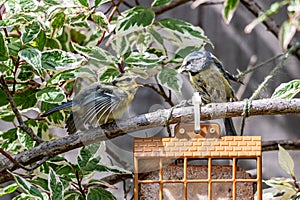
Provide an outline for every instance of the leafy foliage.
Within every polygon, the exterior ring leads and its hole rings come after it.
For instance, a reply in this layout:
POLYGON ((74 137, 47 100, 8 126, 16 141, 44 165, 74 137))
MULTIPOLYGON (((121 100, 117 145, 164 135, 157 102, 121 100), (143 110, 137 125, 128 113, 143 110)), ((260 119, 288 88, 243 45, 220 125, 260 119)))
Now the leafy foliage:
MULTIPOLYGON (((178 19, 157 17, 154 9, 171 4, 173 0, 153 0, 148 7, 139 5, 126 9, 120 5, 122 1, 117 3, 107 0, 72 0, 68 1, 56 0, 8 0, 0 1, 0 78, 3 79, 27 127, 40 137, 46 141, 57 139, 48 132, 49 128, 60 126, 69 115, 69 111, 58 112, 45 118, 40 118, 39 114, 45 111, 71 99, 78 91, 77 80, 83 79, 89 82, 99 81, 110 82, 121 73, 131 73, 142 80, 152 78, 157 81, 153 87, 163 93, 168 93, 180 91, 182 82, 176 73, 176 68, 185 56, 191 52, 203 49, 206 44, 211 44, 200 27, 178 19), (28 116, 27 113, 36 113, 28 116)), ((103 188, 116 189, 107 182, 92 179, 95 173, 124 174, 131 173, 123 169, 113 166, 108 166, 102 163, 103 143, 88 146, 80 149, 76 164, 72 163, 63 157, 57 156, 50 159, 30 174, 33 178, 27 179, 20 174, 11 173, 16 183, 1 189, 0 195, 9 194, 17 190, 21 193, 14 199, 116 199, 112 194, 103 188)), ((12 123, 13 127, 0 133, 1 148, 13 155, 33 148, 39 145, 29 135, 16 124, 16 117, 11 104, 8 100, 7 93, 1 85, 0 90, 0 120, 12 123)), ((280 34, 281 47, 285 50, 299 28, 299 0, 275 2, 269 9, 247 27, 251 30, 258 24, 277 12, 280 8, 287 6, 289 19, 285 21, 281 27, 280 34)), ((286 85, 282 85, 275 92, 273 96, 283 98, 292 98, 299 90, 299 81, 295 80, 286 85)), ((225 0, 224 5, 223 16, 228 24, 231 20, 240 0, 225 0)), ((293 170, 284 164, 292 161, 282 160, 281 165, 291 175, 293 170)))

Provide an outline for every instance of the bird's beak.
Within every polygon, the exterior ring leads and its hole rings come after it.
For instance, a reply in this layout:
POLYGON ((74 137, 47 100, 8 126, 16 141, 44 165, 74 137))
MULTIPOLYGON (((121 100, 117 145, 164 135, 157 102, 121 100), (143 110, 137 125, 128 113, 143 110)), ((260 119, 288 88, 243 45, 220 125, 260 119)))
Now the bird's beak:
POLYGON ((180 69, 179 67, 178 69, 178 71, 177 69, 178 74, 185 72, 187 69, 185 65, 181 65, 180 69))

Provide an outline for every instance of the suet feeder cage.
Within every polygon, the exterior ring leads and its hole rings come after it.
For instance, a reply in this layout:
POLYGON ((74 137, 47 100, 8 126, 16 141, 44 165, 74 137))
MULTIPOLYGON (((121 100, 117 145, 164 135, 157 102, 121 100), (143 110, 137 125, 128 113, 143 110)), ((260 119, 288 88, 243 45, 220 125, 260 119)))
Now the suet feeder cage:
POLYGON ((171 138, 136 138, 134 142, 134 160, 135 172, 134 181, 135 185, 134 190, 134 199, 137 200, 155 199, 159 200, 166 199, 184 200, 205 199, 211 200, 224 199, 243 200, 250 199, 254 199, 255 189, 257 192, 257 199, 261 199, 262 183, 261 184, 262 176, 261 170, 262 166, 261 140, 261 136, 228 136, 220 137, 220 128, 218 124, 207 123, 209 124, 201 124, 201 134, 195 134, 194 129, 194 124, 184 124, 176 125, 174 130, 175 136, 171 138), (246 171, 237 165, 239 159, 248 159, 256 161, 256 178, 251 177, 246 171), (156 169, 145 173, 141 166, 151 166, 157 166, 156 169), (218 164, 219 160, 226 161, 230 164, 218 164))

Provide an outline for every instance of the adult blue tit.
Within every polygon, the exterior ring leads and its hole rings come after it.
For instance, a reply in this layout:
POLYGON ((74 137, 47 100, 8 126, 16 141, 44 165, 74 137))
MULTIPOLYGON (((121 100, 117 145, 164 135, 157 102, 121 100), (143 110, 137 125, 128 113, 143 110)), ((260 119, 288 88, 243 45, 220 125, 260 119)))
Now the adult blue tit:
POLYGON ((96 127, 101 125, 112 121, 121 118, 134 98, 137 90, 140 85, 136 83, 135 79, 132 75, 126 74, 120 74, 115 80, 110 83, 103 82, 95 83, 81 90, 73 99, 73 100, 51 109, 42 114, 41 117, 45 117, 59 110, 67 108, 72 107, 72 112, 66 122, 67 131, 70 135, 78 131, 76 130, 86 130, 92 127, 96 127))
MULTIPOLYGON (((217 103, 233 101, 238 100, 230 83, 230 80, 240 82, 236 77, 225 70, 222 64, 211 52, 207 51, 198 51, 189 54, 185 57, 181 66, 178 70, 179 73, 188 72, 191 84, 194 88, 201 96, 204 104, 213 103, 217 103)), ((226 131, 226 135, 230 135, 233 136, 237 135, 231 118, 225 118, 224 121, 226 131)))

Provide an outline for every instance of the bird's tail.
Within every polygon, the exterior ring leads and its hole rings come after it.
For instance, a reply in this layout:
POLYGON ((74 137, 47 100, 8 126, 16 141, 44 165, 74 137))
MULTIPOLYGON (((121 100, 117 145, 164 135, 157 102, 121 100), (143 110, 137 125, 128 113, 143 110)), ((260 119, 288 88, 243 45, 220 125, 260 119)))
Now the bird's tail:
POLYGON ((70 102, 63 103, 63 104, 50 109, 45 112, 41 115, 41 117, 45 117, 53 113, 63 109, 68 108, 72 106, 72 101, 68 101, 70 102))
POLYGON ((233 123, 232 118, 225 118, 224 121, 225 128, 226 134, 226 136, 237 136, 237 132, 236 131, 233 123))

